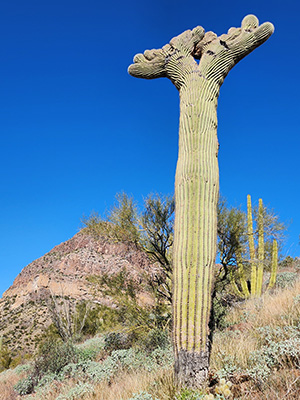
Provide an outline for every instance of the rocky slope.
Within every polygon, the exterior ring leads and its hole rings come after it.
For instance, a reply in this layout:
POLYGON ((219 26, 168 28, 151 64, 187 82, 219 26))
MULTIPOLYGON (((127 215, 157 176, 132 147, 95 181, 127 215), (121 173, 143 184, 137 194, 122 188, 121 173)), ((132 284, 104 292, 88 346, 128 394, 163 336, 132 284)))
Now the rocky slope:
MULTIPOLYGON (((33 351, 35 343, 43 332, 51 323, 49 311, 49 300, 50 296, 63 297, 69 301, 80 300, 85 300, 107 305, 110 300, 93 292, 87 278, 94 275, 113 275, 124 270, 128 273, 130 278, 140 284, 147 281, 151 275, 157 271, 145 254, 133 245, 121 243, 114 243, 104 238, 96 240, 82 231, 69 240, 53 248, 49 253, 26 266, 16 278, 12 286, 4 293, 0 303, 0 337, 3 336, 4 342, 13 353, 21 355, 33 351)), ((143 302, 151 301, 149 293, 145 292, 140 295, 143 302)))

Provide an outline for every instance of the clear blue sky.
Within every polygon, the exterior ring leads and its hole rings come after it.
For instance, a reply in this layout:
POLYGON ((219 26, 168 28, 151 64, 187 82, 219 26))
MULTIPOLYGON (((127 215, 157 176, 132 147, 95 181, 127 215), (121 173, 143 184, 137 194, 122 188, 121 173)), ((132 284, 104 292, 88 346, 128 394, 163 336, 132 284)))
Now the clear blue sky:
POLYGON ((123 190, 131 194, 139 201, 150 192, 173 193, 175 169, 177 157, 179 106, 178 92, 168 79, 148 81, 136 79, 127 75, 127 68, 135 54, 150 48, 159 48, 182 31, 200 25, 219 34, 226 33, 230 26, 239 26, 243 17, 250 13, 256 14, 261 22, 270 21, 275 25, 275 33, 267 42, 244 59, 230 72, 221 90, 218 109, 220 150, 219 154, 221 191, 231 205, 245 204, 248 192, 256 200, 260 197, 280 215, 282 221, 289 223, 288 237, 285 253, 300 256, 298 240, 300 229, 299 200, 300 196, 299 173, 300 130, 299 125, 299 3, 294 0, 211 2, 164 0, 115 2, 64 0, 11 0, 0 3, 0 194, 1 210, 0 265, 1 271, 0 294, 9 287, 22 268, 77 232, 82 214, 89 215, 94 209, 102 213, 113 204, 115 193, 123 190))

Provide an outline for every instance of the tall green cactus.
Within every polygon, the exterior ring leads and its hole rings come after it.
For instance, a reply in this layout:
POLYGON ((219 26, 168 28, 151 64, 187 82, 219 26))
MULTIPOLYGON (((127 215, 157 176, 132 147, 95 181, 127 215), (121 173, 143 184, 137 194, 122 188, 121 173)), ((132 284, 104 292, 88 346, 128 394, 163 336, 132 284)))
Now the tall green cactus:
POLYGON ((264 236, 263 215, 263 206, 262 199, 259 199, 258 221, 258 256, 257 277, 257 281, 256 294, 257 296, 261 296, 262 292, 263 279, 264 259, 264 236))
POLYGON ((271 275, 268 287, 268 289, 272 289, 276 282, 277 273, 278 263, 278 249, 277 242, 274 238, 273 242, 272 251, 272 262, 271 271, 271 275))
POLYGON ((173 322, 173 340, 175 356, 175 374, 180 382, 189 386, 201 386, 207 378, 210 352, 209 325, 213 279, 216 252, 217 230, 217 207, 219 187, 217 123, 217 102, 221 85, 231 68, 243 58, 269 38, 274 29, 272 23, 265 23, 259 26, 256 16, 249 15, 242 20, 241 28, 230 28, 227 33, 219 37, 213 32, 205 32, 200 26, 182 33, 160 49, 147 51, 134 57, 134 63, 129 68, 129 74, 139 78, 152 79, 162 77, 168 77, 180 92, 179 151, 175 182, 175 227, 174 231, 173 322))
MULTIPOLYGON (((262 199, 259 199, 259 204, 257 222, 257 252, 255 246, 253 227, 251 196, 247 195, 247 221, 248 241, 251 271, 250 292, 248 287, 245 273, 243 263, 241 260, 241 255, 237 255, 237 274, 239 278, 241 290, 239 288, 236 283, 235 279, 232 275, 232 283, 234 291, 241 297, 247 298, 252 297, 258 297, 262 294, 264 266, 265 262, 264 251, 264 211, 262 199)), ((271 275, 269 284, 267 289, 271 289, 274 285, 276 281, 278 258, 278 249, 277 242, 274 238, 273 242, 271 268, 271 275)))
POLYGON ((254 236, 253 229, 252 210, 251 197, 249 194, 247 197, 247 224, 248 236, 249 252, 251 263, 251 283, 252 295, 256 295, 257 279, 257 269, 255 264, 254 263, 255 257, 255 253, 254 236))

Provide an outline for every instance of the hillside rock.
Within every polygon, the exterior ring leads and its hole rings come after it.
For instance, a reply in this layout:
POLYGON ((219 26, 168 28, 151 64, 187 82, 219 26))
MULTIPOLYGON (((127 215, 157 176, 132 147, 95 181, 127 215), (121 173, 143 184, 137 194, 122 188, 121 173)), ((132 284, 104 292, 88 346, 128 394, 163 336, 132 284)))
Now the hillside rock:
MULTIPOLYGON (((12 286, 4 293, 0 303, 0 334, 4 339, 4 343, 16 354, 32 352, 43 331, 50 325, 51 320, 48 308, 48 304, 50 296, 63 297, 69 301, 87 300, 102 304, 109 305, 110 299, 95 294, 92 290, 87 278, 96 275, 113 275, 125 270, 128 274, 129 278, 141 286, 155 273, 159 273, 158 269, 151 263, 145 253, 132 244, 115 243, 103 238, 96 240, 82 231, 69 240, 53 248, 49 253, 26 266, 16 278, 12 286)), ((145 291, 141 295, 142 302, 151 302, 151 295, 145 291)))

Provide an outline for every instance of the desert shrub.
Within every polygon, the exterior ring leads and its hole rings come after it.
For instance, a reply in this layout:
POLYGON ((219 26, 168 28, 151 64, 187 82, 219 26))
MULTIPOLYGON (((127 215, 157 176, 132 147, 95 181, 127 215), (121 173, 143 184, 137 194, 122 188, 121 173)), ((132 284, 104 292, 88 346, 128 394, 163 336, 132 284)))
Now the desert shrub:
POLYGON ((199 391, 187 388, 183 388, 177 393, 176 398, 176 400, 199 400, 203 398, 203 397, 199 392, 199 391))
POLYGON ((165 367, 171 367, 174 363, 174 356, 173 351, 171 345, 167 346, 169 347, 155 349, 148 357, 149 361, 148 364, 150 368, 150 370, 156 370, 154 369, 158 367, 156 366, 165 367))
POLYGON ((215 295, 212 300, 212 313, 211 328, 214 330, 219 329, 217 330, 222 330, 228 327, 228 323, 226 317, 234 301, 238 299, 236 297, 228 293, 226 293, 226 289, 223 289, 223 291, 219 293, 215 293, 215 295))
POLYGON ((288 271, 284 272, 278 273, 276 280, 276 287, 279 288, 283 289, 294 285, 297 279, 297 275, 298 276, 296 272, 289 272, 288 271))
POLYGON ((99 383, 103 381, 109 381, 115 377, 119 372, 124 371, 131 372, 137 370, 155 371, 159 368, 171 366, 174 362, 173 355, 171 348, 161 349, 157 349, 149 355, 137 349, 131 348, 129 349, 123 349, 114 351, 101 363, 89 360, 87 361, 80 361, 76 363, 70 363, 64 367, 60 374, 61 378, 73 378, 85 380, 95 383, 99 383))
POLYGON ((81 382, 76 385, 70 389, 69 389, 64 393, 59 395, 56 399, 57 400, 72 400, 83 399, 85 396, 90 394, 94 392, 94 390, 93 386, 88 383, 83 383, 81 382))
POLYGON ((120 349, 126 349, 137 343, 141 344, 152 330, 163 329, 169 329, 171 324, 171 318, 170 307, 162 302, 158 301, 153 305, 146 306, 139 304, 138 298, 142 289, 147 290, 149 289, 146 283, 140 285, 134 280, 130 276, 129 272, 124 269, 118 273, 113 275, 92 276, 87 279, 93 286, 96 293, 100 293, 104 296, 113 299, 116 308, 106 309, 101 309, 105 313, 102 318, 105 322, 104 329, 108 327, 107 320, 109 320, 110 332, 105 337, 105 343, 104 348, 109 352, 120 349), (111 328, 119 329, 113 333, 111 328))
POLYGON ((133 198, 124 193, 118 193, 116 196, 116 202, 106 217, 102 218, 99 214, 93 213, 89 218, 83 217, 82 221, 85 226, 84 231, 97 239, 102 236, 118 242, 125 242, 138 243, 141 235, 138 226, 138 215, 136 203, 133 198))
POLYGON ((223 353, 225 352, 220 352, 219 356, 221 360, 222 364, 222 368, 218 371, 218 376, 221 378, 229 377, 231 376, 235 373, 240 372, 240 368, 238 368, 236 361, 235 356, 228 354, 223 353))
POLYGON ((293 269, 297 271, 299 271, 300 267, 300 258, 298 257, 292 258, 294 257, 288 256, 286 258, 281 261, 279 265, 281 269, 282 268, 286 268, 293 269))
POLYGON ((33 378, 29 375, 29 376, 17 382, 17 383, 14 387, 15 391, 21 395, 26 395, 32 393, 32 392, 34 388, 34 382, 33 378))
POLYGON ((14 370, 14 372, 18 375, 20 375, 24 373, 24 372, 28 372, 32 370, 32 364, 30 363, 26 364, 19 364, 14 370))
POLYGON ((38 355, 34 363, 34 374, 38 380, 46 373, 51 373, 56 374, 60 372, 65 366, 71 362, 77 361, 78 357, 78 354, 74 345, 70 342, 66 342, 56 341, 51 340, 47 341, 41 345, 38 355))
POLYGON ((168 331, 157 328, 149 331, 143 339, 142 342, 142 347, 145 351, 150 352, 154 351, 155 349, 160 348, 164 349, 170 345, 170 340, 169 336, 168 331))
POLYGON ((0 337, 0 371, 5 369, 9 369, 12 361, 12 355, 10 351, 7 346, 3 343, 3 337, 0 337))
POLYGON ((63 378, 62 374, 49 373, 45 373, 40 379, 36 385, 35 388, 40 388, 52 383, 54 381, 60 380, 63 378))
POLYGON ((179 391, 175 397, 175 400, 220 400, 233 399, 232 394, 230 389, 232 385, 231 382, 227 382, 222 378, 219 383, 215 388, 214 390, 215 394, 211 393, 208 394, 198 390, 194 390, 189 388, 184 388, 179 391))
POLYGON ((95 335, 100 326, 99 313, 101 307, 88 301, 76 301, 70 300, 69 296, 65 296, 62 290, 60 297, 50 292, 51 296, 49 298, 47 306, 52 322, 52 325, 45 333, 44 337, 49 338, 50 334, 54 338, 58 336, 64 341, 78 342, 90 335, 95 335))
POLYGON ((118 332, 111 332, 107 334, 106 334, 104 338, 104 350, 111 353, 112 351, 124 349, 129 349, 133 343, 133 339, 132 335, 126 333, 118 332))
POLYGON ((102 337, 95 337, 88 340, 81 344, 77 345, 76 346, 79 361, 95 360, 96 358, 103 349, 104 351, 104 341, 102 337))
POLYGON ((263 381, 267 379, 274 368, 279 369, 287 367, 288 368, 292 368, 294 367, 299 368, 300 358, 300 330, 298 326, 271 327, 267 326, 266 327, 258 328, 257 332, 259 333, 261 347, 257 350, 251 353, 249 361, 250 365, 248 371, 249 375, 256 379, 263 381))
POLYGON ((154 399, 151 394, 148 393, 144 391, 140 391, 140 392, 133 395, 129 400, 157 400, 159 399, 154 399))
POLYGON ((98 383, 106 380, 110 381, 119 371, 124 370, 132 370, 139 367, 143 368, 144 358, 142 358, 139 363, 137 355, 133 349, 126 350, 119 350, 115 351, 101 363, 89 360, 90 361, 81 361, 77 363, 70 363, 63 369, 62 374, 64 377, 73 378, 88 379, 93 382, 98 383))
POLYGON ((29 370, 29 374, 26 378, 22 379, 16 384, 15 389, 19 394, 28 394, 32 393, 35 387, 47 384, 57 377, 64 367, 71 362, 77 361, 78 355, 75 347, 69 342, 65 343, 58 340, 52 340, 52 339, 45 342, 40 346, 38 354, 32 366, 29 370))
POLYGON ((293 299, 294 306, 295 305, 299 305, 300 303, 300 295, 296 295, 293 299))

